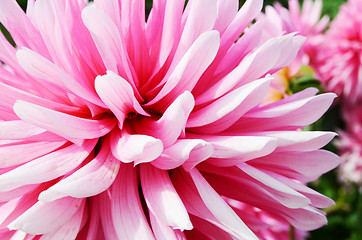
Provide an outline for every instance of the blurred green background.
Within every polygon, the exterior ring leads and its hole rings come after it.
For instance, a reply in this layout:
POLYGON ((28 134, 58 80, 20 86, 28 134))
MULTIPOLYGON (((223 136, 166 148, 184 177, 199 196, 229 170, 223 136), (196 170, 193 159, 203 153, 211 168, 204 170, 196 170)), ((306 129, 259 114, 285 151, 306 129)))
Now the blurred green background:
MULTIPOLYGON (((335 200, 336 205, 324 210, 328 213, 328 225, 320 229, 311 232, 308 240, 362 240, 362 195, 357 186, 352 184, 348 185, 342 185, 337 179, 336 171, 332 171, 321 178, 317 181, 310 184, 310 186, 325 195, 335 200)), ((308 128, 311 130, 325 130, 334 131, 343 128, 343 123, 340 117, 339 106, 335 106, 329 110, 325 116, 313 125, 308 128)), ((346 0, 323 0, 323 14, 327 14, 333 19, 338 12, 339 6, 346 0)), ((316 85, 316 81, 312 79, 309 81, 299 81, 295 89, 299 90, 316 85)), ((26 0, 17 0, 24 10, 26 7, 26 0)), ((273 4, 276 0, 265 0, 264 6, 273 4)), ((331 143, 326 148, 337 153, 338 152, 331 143)), ((147 9, 151 8, 152 4, 152 0, 146 0, 147 9)), ((279 0, 280 3, 287 7, 288 0, 279 0)), ((244 1, 240 0, 240 5, 242 5, 244 1)), ((1 25, 1 30, 4 31, 4 29, 1 25)))

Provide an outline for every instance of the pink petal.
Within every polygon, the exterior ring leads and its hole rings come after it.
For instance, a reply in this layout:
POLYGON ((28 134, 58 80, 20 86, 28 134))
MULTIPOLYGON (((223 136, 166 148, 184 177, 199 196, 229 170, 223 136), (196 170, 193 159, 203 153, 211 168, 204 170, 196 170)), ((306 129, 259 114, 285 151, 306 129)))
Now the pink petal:
POLYGON ((323 150, 314 150, 316 151, 300 152, 279 152, 273 153, 267 156, 257 159, 255 163, 261 168, 273 171, 291 178, 297 179, 301 181, 307 181, 309 182, 315 180, 323 174, 329 171, 334 168, 340 164, 341 160, 336 154, 323 150))
POLYGON ((280 182, 275 179, 271 176, 247 164, 243 163, 238 165, 239 169, 240 169, 254 180, 258 182, 257 184, 261 184, 261 186, 274 195, 277 200, 285 206, 289 208, 301 208, 310 205, 310 200, 306 197, 280 182))
POLYGON ((133 112, 133 111, 146 116, 150 115, 144 111, 140 104, 135 97, 134 92, 130 84, 125 80, 121 77, 112 72, 108 71, 106 75, 102 76, 98 76, 95 80, 95 88, 98 94, 103 101, 117 118, 119 122, 119 127, 122 128, 128 113, 133 112))
POLYGON ((325 196, 306 186, 302 183, 289 178, 285 177, 284 176, 269 172, 274 178, 286 185, 299 192, 305 196, 310 199, 312 205, 319 208, 326 208, 336 203, 333 200, 325 196))
MULTIPOLYGON (((98 205, 99 211, 98 209, 100 216, 100 223, 101 223, 105 239, 118 239, 118 238, 114 224, 113 225, 112 212, 111 205, 112 197, 110 193, 109 189, 105 191, 94 197, 94 204, 98 205)), ((94 239, 97 240, 99 239, 94 239)))
POLYGON ((217 3, 217 17, 215 22, 214 29, 217 30, 222 33, 230 24, 233 20, 237 14, 239 5, 237 1, 231 0, 218 0, 217 3))
POLYGON ((23 120, 37 126, 42 127, 50 131, 66 138, 72 141, 75 139, 91 139, 101 137, 108 133, 115 126, 116 122, 114 118, 104 118, 99 120, 87 119, 81 118, 56 111, 49 109, 30 103, 21 101, 17 101, 14 106, 14 110, 17 115, 23 120))
POLYGON ((114 22, 104 13, 96 8, 91 7, 87 7, 83 10, 82 15, 83 21, 91 33, 94 41, 102 57, 104 63, 107 69, 116 73, 120 74, 123 78, 127 79, 130 84, 136 89, 134 83, 137 83, 137 77, 132 66, 126 49, 123 44, 124 42, 114 22))
MULTIPOLYGON (((186 192, 188 197, 187 205, 187 209, 190 213, 202 216, 202 218, 211 222, 234 236, 239 239, 257 239, 253 232, 244 224, 231 208, 211 186, 207 182, 198 171, 195 167, 190 173, 191 178, 193 178, 188 180, 193 182, 194 186, 187 186, 189 183, 184 182, 185 186, 183 186, 184 190, 177 188, 182 186, 177 186, 176 189, 186 197, 186 192)), ((179 177, 184 178, 186 180, 184 176, 179 177)), ((179 174, 182 175, 181 171, 179 174)))
POLYGON ((209 31, 201 34, 183 56, 176 66, 174 70, 166 75, 161 83, 165 83, 161 90, 154 99, 147 104, 148 105, 156 104, 158 102, 163 98, 166 98, 166 103, 162 103, 167 105, 175 99, 175 97, 186 91, 192 91, 200 77, 216 56, 220 43, 220 39, 218 31, 209 31))
MULTIPOLYGON (((272 69, 277 68, 280 63, 280 59, 286 55, 284 52, 289 50, 282 49, 282 47, 289 43, 291 44, 294 36, 289 35, 278 38, 273 38, 268 41, 262 45, 249 55, 242 60, 239 65, 234 68, 231 72, 213 86, 206 91, 199 97, 197 99, 197 104, 201 104, 210 101, 210 95, 212 99, 216 99, 221 96, 238 87, 262 77, 272 69)), ((291 48, 290 52, 297 54, 297 50, 291 48)))
POLYGON ((187 212, 181 200, 173 186, 167 171, 160 170, 150 165, 142 165, 140 168, 140 175, 143 193, 149 210, 154 215, 156 219, 164 224, 169 226, 175 229, 186 230, 190 230, 193 228, 191 223, 187 212))
POLYGON ((66 143, 66 141, 58 142, 34 142, 24 140, 26 141, 15 141, 8 143, 0 143, 0 167, 3 168, 14 166, 24 163, 28 162, 45 154, 47 154, 60 147, 66 143))
POLYGON ((46 130, 33 125, 28 123, 21 120, 15 120, 13 121, 8 121, 0 122, 0 139, 21 139, 26 138, 46 132, 46 130))
POLYGON ((202 135, 201 138, 211 144, 214 150, 212 156, 213 159, 208 160, 208 164, 209 163, 213 165, 226 167, 227 166, 232 166, 255 158, 264 156, 269 154, 274 151, 277 146, 277 143, 275 139, 270 137, 239 136, 222 136, 202 135))
POLYGON ((78 205, 79 210, 68 220, 61 226, 56 230, 51 232, 46 233, 40 237, 41 240, 54 239, 76 239, 77 236, 81 228, 81 224, 83 219, 84 214, 83 212, 85 207, 85 203, 83 202, 80 207, 78 205))
POLYGON ((47 202, 51 201, 68 196, 79 198, 84 198, 96 195, 100 193, 109 188, 109 187, 113 182, 117 175, 120 164, 118 160, 113 157, 110 150, 107 141, 102 147, 100 151, 94 159, 84 166, 72 174, 65 178, 60 181, 48 189, 42 192, 39 196, 39 200, 47 202))
POLYGON ((30 47, 42 53, 46 54, 47 52, 45 49, 44 42, 41 37, 39 33, 35 28, 31 21, 20 7, 18 3, 14 0, 9 0, 5 1, 0 1, 0 21, 10 33, 12 37, 16 42, 17 46, 21 46, 30 47))
POLYGON ((161 156, 154 160, 151 164, 156 167, 160 169, 167 170, 176 168, 182 165, 188 171, 194 167, 194 166, 210 157, 213 151, 212 146, 206 142, 202 140, 198 139, 179 139, 171 146, 165 149, 164 150, 161 156))
POLYGON ((186 122, 188 121, 188 117, 194 106, 194 99, 191 93, 186 91, 186 92, 180 95, 166 110, 160 119, 157 121, 152 120, 148 118, 144 118, 132 124, 134 129, 142 134, 149 135, 162 140, 164 147, 169 147, 178 139, 181 134, 184 134, 186 122))
POLYGON ((137 171, 130 164, 121 164, 119 173, 114 183, 111 188, 111 211, 114 227, 118 237, 117 239, 155 239, 143 211, 143 208, 140 201, 138 189, 139 184, 137 171))
MULTIPOLYGON (((198 37, 204 32, 212 30, 216 20, 217 14, 217 5, 216 0, 200 0, 196 1, 192 0, 187 4, 188 12, 187 17, 182 34, 178 48, 175 55, 174 62, 178 62, 180 59, 198 37)), ((183 17, 187 16, 183 13, 183 17)))
POLYGON ((42 234, 51 232, 63 226, 66 222, 70 220, 74 214, 81 209, 84 203, 84 199, 78 199, 69 197, 46 203, 42 202, 38 202, 29 209, 23 214, 7 226, 11 230, 21 230, 28 233, 33 234, 42 234))
POLYGON ((96 94, 83 84, 77 81, 71 76, 63 70, 56 65, 32 50, 23 48, 17 51, 17 59, 19 63, 26 72, 35 77, 39 78, 43 80, 51 83, 64 91, 65 90, 71 91, 76 95, 86 100, 99 106, 103 107, 105 106, 96 95, 96 94))
POLYGON ((213 133, 222 131, 233 125, 237 121, 248 111, 259 103, 267 92, 270 82, 270 78, 266 78, 251 82, 227 94, 221 98, 206 106, 190 114, 190 118, 187 122, 187 128, 194 128, 198 127, 198 131, 202 131, 206 133, 213 133))
POLYGON ((150 214, 150 221, 152 228, 152 230, 157 240, 185 240, 187 239, 183 231, 177 230, 172 229, 171 227, 165 224, 161 221, 156 218, 152 213, 148 213, 150 214))
POLYGON ((163 150, 163 145, 161 140, 152 137, 147 135, 130 134, 125 130, 121 132, 114 130, 111 134, 110 139, 111 137, 110 144, 112 153, 114 157, 125 163, 134 162, 134 166, 140 163, 150 162, 160 156, 163 150))
POLYGON ((243 116, 230 130, 234 133, 239 130, 256 131, 264 131, 276 129, 281 130, 287 130, 304 127, 311 124, 320 118, 325 113, 332 103, 336 95, 332 93, 326 93, 312 97, 279 105, 275 105, 271 106, 267 105, 259 109, 252 110, 243 116))
POLYGON ((280 152, 285 151, 312 151, 317 150, 323 147, 331 141, 337 134, 333 132, 308 131, 307 131, 269 131, 264 133, 260 133, 260 135, 277 139, 277 144, 278 146, 276 151, 280 152))
POLYGON ((22 186, 30 184, 34 184, 46 182, 61 176, 71 171, 81 164, 85 158, 89 155, 96 143, 96 141, 93 140, 89 141, 85 141, 83 146, 72 145, 50 153, 22 165, 10 171, 0 175, 0 187, 1 191, 9 191, 22 186))

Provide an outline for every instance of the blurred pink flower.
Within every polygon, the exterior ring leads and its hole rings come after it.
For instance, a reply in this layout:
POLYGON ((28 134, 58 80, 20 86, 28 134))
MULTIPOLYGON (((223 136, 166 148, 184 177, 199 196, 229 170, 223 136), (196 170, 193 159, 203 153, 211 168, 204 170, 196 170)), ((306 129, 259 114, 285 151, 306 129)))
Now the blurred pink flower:
POLYGON ((331 152, 320 149, 336 135, 330 132, 304 132, 299 129, 316 121, 330 107, 335 94, 316 95, 316 89, 309 89, 269 105, 259 106, 270 85, 270 74, 292 63, 303 41, 302 37, 291 34, 269 39, 259 47, 260 25, 256 24, 243 34, 245 30, 262 9, 262 0, 248 0, 239 11, 237 0, 190 0, 184 11, 184 0, 156 0, 145 24, 145 1, 96 0, 90 6, 86 6, 84 0, 29 0, 26 15, 14 0, 0 1, 0 20, 12 35, 17 47, 13 47, 0 35, 0 59, 3 63, 0 68, 0 192, 0 239, 101 239, 258 239, 244 217, 250 210, 236 209, 227 203, 226 198, 251 206, 301 230, 311 230, 326 224, 325 214, 316 208, 330 207, 333 201, 305 186, 306 182, 314 180, 337 165, 340 159, 331 152))
POLYGON ((266 6, 265 11, 259 18, 264 18, 265 26, 263 32, 265 40, 271 37, 281 36, 286 33, 296 33, 305 37, 306 37, 305 41, 294 62, 288 68, 290 77, 294 75, 300 70, 301 65, 309 65, 310 59, 315 54, 316 48, 320 46, 323 34, 329 23, 329 16, 322 16, 322 0, 304 0, 301 7, 298 0, 288 0, 288 9, 284 7, 278 2, 273 6, 266 6))
POLYGON ((342 160, 339 170, 340 176, 343 181, 348 181, 356 183, 362 186, 362 121, 362 109, 360 105, 356 105, 347 103, 343 105, 343 117, 345 121, 346 129, 340 132, 338 141, 335 142, 339 150, 342 160))
POLYGON ((300 77, 306 75, 313 75, 314 71, 308 66, 310 64, 310 60, 315 54, 316 50, 320 45, 323 38, 323 33, 329 23, 329 19, 326 15, 321 18, 322 8, 322 1, 318 0, 314 1, 310 0, 305 0, 301 7, 298 0, 289 0, 288 5, 288 9, 284 7, 278 2, 273 5, 275 6, 266 6, 265 13, 260 14, 258 18, 264 25, 263 30, 262 41, 275 37, 281 36, 287 33, 294 33, 305 37, 305 40, 297 56, 293 62, 286 67, 274 74, 270 89, 263 103, 269 103, 287 96, 291 94, 290 83, 293 78, 300 77))
POLYGON ((321 80, 329 91, 333 91, 339 95, 343 95, 345 100, 354 103, 362 101, 362 63, 361 59, 362 51, 362 17, 361 13, 362 9, 362 2, 359 0, 349 0, 346 4, 342 5, 338 14, 331 24, 330 29, 328 30, 318 51, 317 58, 313 63, 321 80))

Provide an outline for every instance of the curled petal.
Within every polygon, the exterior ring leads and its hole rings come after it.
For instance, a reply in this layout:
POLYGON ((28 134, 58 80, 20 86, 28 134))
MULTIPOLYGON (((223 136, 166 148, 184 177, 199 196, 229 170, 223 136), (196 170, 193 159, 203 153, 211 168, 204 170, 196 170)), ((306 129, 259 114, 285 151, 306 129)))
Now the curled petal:
POLYGON ((127 163, 134 162, 134 166, 140 163, 150 162, 160 156, 163 150, 163 146, 162 141, 153 137, 146 135, 130 134, 125 130, 121 132, 115 130, 111 132, 111 137, 110 145, 113 156, 120 160, 122 162, 127 163))
POLYGON ((151 119, 145 118, 139 120, 133 124, 134 129, 138 132, 142 132, 144 134, 149 135, 162 140, 164 146, 167 147, 171 146, 180 136, 180 135, 184 134, 186 124, 189 116, 195 104, 194 99, 191 93, 187 91, 180 95, 166 110, 160 119, 156 121, 151 119))
POLYGON ((208 143, 202 140, 198 139, 181 139, 176 141, 173 145, 169 147, 164 150, 161 156, 151 163, 156 167, 165 170, 173 169, 178 167, 182 165, 185 169, 189 170, 193 168, 194 166, 210 157, 213 151, 212 146, 208 143))

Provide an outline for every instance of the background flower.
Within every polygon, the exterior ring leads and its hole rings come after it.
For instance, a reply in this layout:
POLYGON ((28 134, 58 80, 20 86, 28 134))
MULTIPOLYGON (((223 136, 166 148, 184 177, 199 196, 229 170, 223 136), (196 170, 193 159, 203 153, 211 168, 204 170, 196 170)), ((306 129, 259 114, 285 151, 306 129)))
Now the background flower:
POLYGON ((361 34, 362 19, 360 13, 362 9, 362 5, 361 1, 355 0, 350 0, 340 8, 339 13, 332 23, 324 38, 324 42, 329 44, 321 44, 317 52, 316 59, 312 62, 317 71, 318 77, 324 84, 329 91, 333 91, 339 95, 343 95, 345 100, 354 103, 360 102, 362 95, 361 66, 362 35, 361 34))

